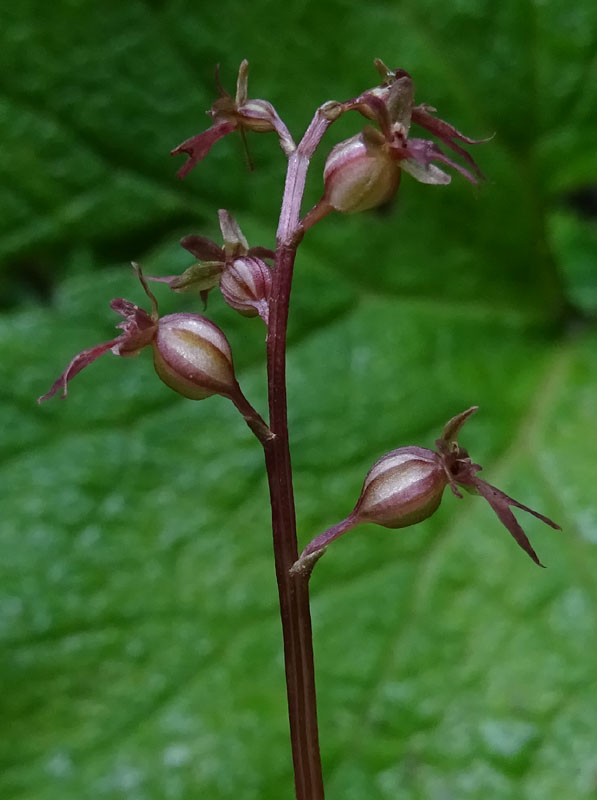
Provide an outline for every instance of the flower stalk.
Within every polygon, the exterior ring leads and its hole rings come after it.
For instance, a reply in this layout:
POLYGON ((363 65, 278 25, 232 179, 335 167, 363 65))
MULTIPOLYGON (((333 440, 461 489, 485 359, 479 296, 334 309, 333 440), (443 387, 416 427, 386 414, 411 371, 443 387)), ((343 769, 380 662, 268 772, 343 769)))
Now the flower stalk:
POLYGON ((298 556, 295 512, 288 430, 286 380, 286 338, 292 278, 297 248, 303 234, 300 212, 309 160, 331 122, 323 107, 317 113, 295 152, 290 156, 277 235, 277 244, 272 291, 269 303, 269 322, 267 343, 268 393, 270 425, 274 438, 264 446, 271 504, 274 554, 283 634, 289 718, 297 800, 323 800, 324 792, 318 733, 314 663, 309 596, 309 574, 304 572, 298 576, 290 571, 298 556))
POLYGON ((434 451, 416 446, 401 447, 382 456, 366 475, 360 497, 350 514, 311 541, 299 557, 288 424, 286 377, 287 326, 294 266, 298 247, 306 231, 332 212, 358 213, 390 201, 398 189, 403 172, 426 184, 445 185, 452 179, 435 162, 454 168, 473 184, 484 177, 463 144, 479 144, 436 116, 431 106, 414 104, 414 83, 405 70, 392 70, 375 60, 383 83, 343 103, 329 101, 318 108, 298 147, 273 106, 265 100, 248 98, 248 62, 241 62, 235 98, 218 85, 220 95, 208 112, 213 124, 207 130, 184 141, 171 152, 188 156, 177 174, 184 178, 220 139, 236 131, 244 141, 247 133, 276 133, 288 163, 274 251, 261 246, 250 247, 234 217, 227 210, 219 210, 222 246, 198 234, 185 237, 180 244, 197 260, 180 275, 145 278, 139 266, 133 265, 152 308, 148 313, 124 298, 112 301, 111 308, 123 318, 118 337, 77 354, 41 401, 67 391, 68 382, 107 351, 122 357, 136 356, 143 348, 152 348, 155 373, 170 388, 187 399, 200 400, 218 394, 230 400, 263 446, 269 486, 275 567, 279 598, 296 800, 325 800, 319 742, 309 589, 310 572, 329 544, 363 522, 373 522, 393 530, 415 524, 435 513, 448 486, 461 499, 460 488, 484 498, 514 539, 538 565, 542 564, 510 508, 524 510, 554 528, 557 524, 480 479, 476 474, 481 468, 456 441, 460 430, 477 408, 472 407, 448 421, 434 451), (179 312, 160 317, 157 302, 146 280, 167 284, 173 292, 199 295, 206 306, 209 293, 217 287, 228 306, 245 316, 259 316, 267 328, 266 348, 269 425, 246 399, 236 378, 230 345, 223 331, 203 315, 179 312), (333 148, 325 162, 322 199, 301 219, 301 209, 309 163, 329 126, 343 114, 355 110, 373 124, 333 148), (413 124, 425 129, 466 163, 467 168, 446 154, 436 143, 409 135, 413 124))

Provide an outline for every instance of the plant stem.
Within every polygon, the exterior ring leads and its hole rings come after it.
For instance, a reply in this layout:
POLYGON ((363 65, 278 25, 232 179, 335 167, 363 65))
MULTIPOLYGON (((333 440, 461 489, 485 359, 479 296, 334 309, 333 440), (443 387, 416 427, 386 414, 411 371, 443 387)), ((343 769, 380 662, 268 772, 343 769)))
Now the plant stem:
POLYGON ((298 557, 294 500, 287 420, 286 381, 286 337, 292 276, 297 247, 304 233, 299 218, 309 160, 331 120, 319 109, 296 151, 290 156, 277 236, 277 246, 272 290, 269 308, 269 320, 267 344, 268 392, 271 431, 275 436, 264 443, 270 493, 275 562, 283 635, 290 731, 297 800, 323 800, 324 792, 318 734, 312 635, 307 575, 290 575, 290 569, 298 557))

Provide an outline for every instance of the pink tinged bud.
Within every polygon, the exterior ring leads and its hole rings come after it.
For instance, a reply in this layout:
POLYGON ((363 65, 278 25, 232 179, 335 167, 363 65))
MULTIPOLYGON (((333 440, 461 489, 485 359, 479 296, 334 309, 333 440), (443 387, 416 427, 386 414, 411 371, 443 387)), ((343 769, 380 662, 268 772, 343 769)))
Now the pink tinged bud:
POLYGON ((239 108, 238 112, 244 128, 254 132, 273 132, 275 129, 275 123, 277 115, 272 105, 268 101, 256 99, 250 100, 239 108))
POLYGON ((165 316, 159 320, 157 334, 153 343, 154 363, 157 374, 165 384, 188 399, 200 400, 217 393, 231 398, 237 393, 238 387, 234 374, 231 350, 227 339, 224 334, 218 327, 203 316, 184 313, 178 313, 165 316))
POLYGON ((252 257, 244 257, 237 259, 224 270, 220 282, 220 290, 226 302, 233 308, 246 316, 260 316, 268 324, 268 301, 271 293, 272 277, 271 269, 261 259, 252 257))
POLYGON ((323 201, 333 208, 344 213, 353 213, 370 209, 382 204, 391 199, 397 190, 400 182, 400 169, 398 163, 390 154, 382 135, 372 129, 367 130, 335 146, 329 154, 324 170, 324 196, 323 201))
POLYGON ((440 504, 443 493, 448 481, 441 459, 436 452, 423 448, 412 446, 398 449, 389 453, 377 462, 367 474, 358 503, 353 512, 360 522, 373 522, 389 528, 401 528, 420 522, 434 513, 440 504))
POLYGON ((226 278, 221 287, 226 300, 232 307, 249 316, 260 315, 267 322, 267 301, 270 292, 271 278, 270 270, 263 262, 264 258, 275 259, 275 252, 265 246, 250 247, 236 220, 227 210, 220 209, 218 214, 224 245, 220 246, 204 236, 192 235, 184 237, 180 242, 183 248, 199 259, 198 263, 191 265, 181 275, 159 276, 151 276, 148 280, 167 284, 172 291, 183 293, 199 293, 206 305, 209 292, 219 284, 222 277, 226 273, 226 278), (234 267, 234 263, 244 257, 248 260, 243 274, 242 264, 234 267))

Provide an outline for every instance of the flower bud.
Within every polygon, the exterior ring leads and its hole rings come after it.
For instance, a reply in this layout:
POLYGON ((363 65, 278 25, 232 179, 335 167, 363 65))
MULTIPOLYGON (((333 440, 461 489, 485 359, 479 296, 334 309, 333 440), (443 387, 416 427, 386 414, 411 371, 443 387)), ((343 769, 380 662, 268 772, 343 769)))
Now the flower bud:
POLYGON ((272 278, 271 271, 265 262, 255 257, 242 257, 234 260, 232 264, 225 269, 220 280, 220 290, 226 302, 233 308, 246 316, 261 316, 267 324, 268 310, 268 301, 271 290, 272 278))
POLYGON ((389 200, 397 191, 400 181, 400 168, 384 143, 384 136, 373 129, 367 129, 361 133, 335 146, 328 156, 324 170, 324 201, 336 210, 345 213, 353 213, 373 208, 389 200))
POLYGON ((224 334, 218 327, 203 316, 185 313, 176 313, 160 318, 153 345, 154 363, 157 374, 166 385, 185 397, 197 400, 216 394, 231 397, 237 390, 230 347, 227 339, 224 334))
POLYGON ((399 528, 409 526, 425 519, 435 512, 439 505, 448 481, 441 459, 434 451, 414 446, 400 448, 389 453, 377 461, 366 476, 359 500, 353 512, 360 522, 373 522, 389 528, 399 528))
POLYGON ((248 100, 248 101, 238 109, 238 114, 244 128, 254 132, 274 132, 276 128, 277 115, 272 105, 267 101, 259 99, 248 100))

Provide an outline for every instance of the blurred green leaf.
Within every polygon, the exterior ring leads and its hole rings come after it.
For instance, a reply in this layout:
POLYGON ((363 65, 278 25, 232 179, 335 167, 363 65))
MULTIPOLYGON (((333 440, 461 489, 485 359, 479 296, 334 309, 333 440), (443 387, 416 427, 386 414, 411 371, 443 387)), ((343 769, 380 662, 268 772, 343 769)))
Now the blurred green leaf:
MULTIPOLYGON (((242 56, 251 62, 250 93, 270 99, 298 135, 320 101, 351 97, 377 78, 369 65, 375 55, 414 74, 418 96, 471 136, 497 135, 475 153, 491 182, 476 193, 457 179, 448 189, 420 186, 404 177, 397 206, 384 215, 331 218, 306 237, 297 264, 290 336, 289 395, 299 523, 302 543, 351 510, 368 466, 388 449, 408 444, 431 446, 448 418, 475 402, 482 407, 462 439, 491 482, 562 523, 562 535, 527 517, 524 524, 547 570, 541 572, 520 551, 481 498, 448 498, 431 521, 394 534, 371 526, 345 536, 318 565, 312 586, 322 745, 329 800, 589 799, 596 794, 597 522, 592 434, 597 424, 596 332, 586 319, 595 307, 595 222, 577 217, 565 198, 597 180, 597 84, 592 80, 597 26, 596 4, 455 2, 379 2, 365 11, 351 0, 296 2, 274 12, 268 3, 104 3, 5 4, 1 11, 0 268, 6 280, 2 303, 23 305, 0 318, 1 406, 0 634, 3 645, 0 795, 15 800, 77 800, 81 798, 275 800, 290 796, 291 778, 279 627, 262 456, 243 423, 223 398, 197 404, 180 399, 155 380, 147 353, 132 361, 107 356, 74 381, 67 404, 34 405, 75 351, 112 336, 108 300, 117 295, 144 302, 125 263, 138 258, 148 272, 172 273, 190 263, 175 241, 184 232, 217 236, 216 209, 231 208, 251 243, 272 246, 283 178, 283 158, 272 136, 249 138, 257 170, 247 175, 238 144, 230 137, 182 184, 169 149, 205 125, 215 62, 230 87, 242 56), (29 286, 54 296, 49 309, 31 303, 29 286)), ((231 339, 241 383, 256 404, 264 408, 263 325, 234 314, 215 296, 208 311, 231 339)), ((307 202, 317 200, 324 153, 314 160, 307 202)), ((339 122, 330 143, 356 131, 357 118, 339 122)), ((162 311, 184 308, 185 299, 161 292, 162 311)))

